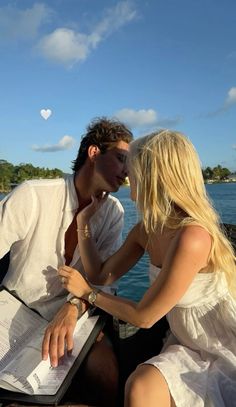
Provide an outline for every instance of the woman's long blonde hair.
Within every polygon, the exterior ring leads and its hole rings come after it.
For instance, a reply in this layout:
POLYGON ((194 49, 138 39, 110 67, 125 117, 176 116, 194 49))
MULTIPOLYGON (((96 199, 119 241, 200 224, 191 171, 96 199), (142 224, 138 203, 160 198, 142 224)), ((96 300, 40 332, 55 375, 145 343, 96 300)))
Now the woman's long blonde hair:
POLYGON ((130 151, 131 175, 134 179, 136 187, 136 203, 142 217, 143 224, 147 233, 151 235, 158 227, 177 228, 193 223, 201 225, 208 231, 212 238, 212 245, 209 257, 209 263, 214 271, 224 271, 231 291, 236 295, 235 279, 236 271, 234 251, 232 246, 221 227, 219 218, 206 192, 200 163, 197 152, 189 139, 179 132, 164 130, 159 131, 135 140, 131 144, 130 151))

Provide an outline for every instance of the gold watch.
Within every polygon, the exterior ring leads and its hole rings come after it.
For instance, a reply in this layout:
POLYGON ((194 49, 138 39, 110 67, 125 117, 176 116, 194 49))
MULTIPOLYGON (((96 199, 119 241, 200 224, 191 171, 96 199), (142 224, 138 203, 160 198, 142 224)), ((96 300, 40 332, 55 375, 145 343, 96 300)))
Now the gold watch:
POLYGON ((95 306, 95 302, 97 298, 97 294, 98 294, 100 290, 93 290, 89 293, 88 298, 88 302, 93 306, 95 306))
POLYGON ((81 299, 75 296, 71 297, 70 300, 69 298, 67 302, 69 302, 71 304, 76 306, 80 315, 82 312, 82 303, 81 299))

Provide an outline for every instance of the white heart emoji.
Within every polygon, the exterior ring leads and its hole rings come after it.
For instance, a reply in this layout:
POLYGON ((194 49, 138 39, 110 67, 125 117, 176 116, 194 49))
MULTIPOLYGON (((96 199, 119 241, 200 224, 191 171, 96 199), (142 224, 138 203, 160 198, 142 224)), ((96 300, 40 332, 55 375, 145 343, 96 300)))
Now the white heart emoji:
POLYGON ((40 113, 42 117, 46 120, 51 116, 52 112, 50 109, 41 109, 40 113))

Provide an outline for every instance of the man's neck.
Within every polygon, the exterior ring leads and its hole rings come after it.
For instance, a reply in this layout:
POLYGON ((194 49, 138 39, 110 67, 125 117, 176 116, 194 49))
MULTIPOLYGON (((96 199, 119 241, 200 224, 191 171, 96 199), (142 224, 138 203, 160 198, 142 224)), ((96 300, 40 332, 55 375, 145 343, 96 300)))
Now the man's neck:
POLYGON ((74 179, 74 183, 78 200, 79 204, 79 210, 81 210, 91 202, 91 196, 101 192, 96 190, 94 186, 92 181, 93 179, 93 174, 87 169, 85 170, 83 166, 77 173, 75 173, 74 179))

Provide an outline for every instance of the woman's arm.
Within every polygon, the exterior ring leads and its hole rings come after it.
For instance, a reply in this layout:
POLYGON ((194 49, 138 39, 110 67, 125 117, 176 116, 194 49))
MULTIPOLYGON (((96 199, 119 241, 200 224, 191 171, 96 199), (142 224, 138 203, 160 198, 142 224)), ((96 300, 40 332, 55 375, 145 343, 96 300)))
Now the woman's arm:
MULTIPOLYGON (((209 235, 203 228, 196 226, 190 226, 183 229, 177 239, 173 239, 167 254, 160 274, 154 283, 147 291, 139 303, 131 301, 100 292, 97 295, 95 305, 118 318, 140 327, 148 328, 165 315, 173 308, 185 293, 198 272, 207 266, 208 262, 208 257, 211 246, 211 239, 209 235)), ((72 269, 64 268, 59 269, 59 275, 66 277, 64 287, 78 297, 82 297, 87 300, 92 289, 79 273, 71 272, 72 269)))
MULTIPOLYGON (((141 229, 140 224, 136 224, 133 228, 129 233, 125 241, 119 250, 106 260, 104 263, 100 263, 100 270, 96 269, 97 271, 92 282, 90 276, 87 277, 93 284, 98 285, 109 285, 111 284, 122 276, 133 267, 144 253, 144 249, 140 241, 139 236, 141 232, 140 229, 141 229)), ((86 240, 86 246, 85 250, 87 250, 87 254, 84 253, 84 257, 92 257, 91 263, 94 261, 93 252, 90 252, 90 248, 94 247, 93 238, 86 240)), ((72 275, 81 274, 78 271, 68 266, 64 266, 59 270, 64 270, 72 275)))
POLYGON ((141 229, 139 224, 134 227, 129 234, 122 247, 113 255, 103 263, 102 262, 99 252, 95 244, 90 228, 89 224, 91 216, 97 211, 107 198, 107 195, 99 199, 96 197, 92 197, 92 202, 82 211, 77 216, 78 240, 81 258, 87 278, 94 284, 98 285, 111 284, 118 279, 130 269, 139 259, 145 251, 140 243, 140 237, 141 229))

